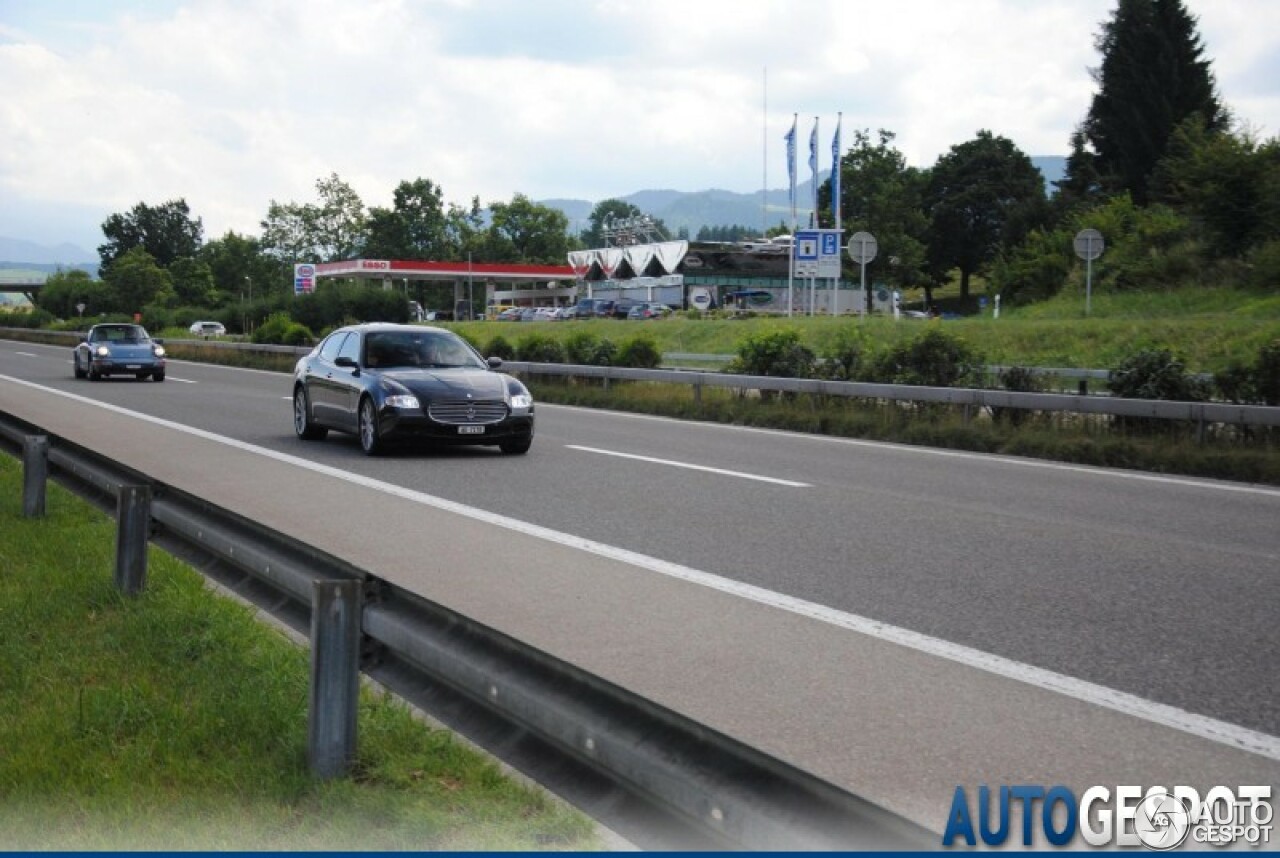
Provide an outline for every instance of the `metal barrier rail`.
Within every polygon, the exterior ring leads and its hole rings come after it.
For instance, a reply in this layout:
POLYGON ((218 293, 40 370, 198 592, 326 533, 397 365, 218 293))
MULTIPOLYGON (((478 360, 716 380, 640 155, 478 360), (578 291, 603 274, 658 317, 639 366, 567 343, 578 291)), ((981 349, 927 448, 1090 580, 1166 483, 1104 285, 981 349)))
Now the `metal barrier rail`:
MULTIPOLYGON (((774 850, 933 849, 938 836, 909 821, 796 768, 377 577, 376 570, 359 569, 227 510, 165 485, 0 412, 0 445, 21 456, 24 448, 46 448, 51 477, 110 512, 113 494, 141 485, 150 492, 150 539, 290 626, 318 641, 315 605, 323 588, 341 582, 359 583, 360 670, 503 757, 522 756, 534 771, 557 773, 559 791, 585 808, 599 801, 606 822, 650 848, 741 848, 774 850), (32 444, 32 436, 47 437, 47 443, 32 444)), ((313 652, 313 702, 321 678, 315 673, 313 652)))
POLYGON ((508 361, 501 366, 504 370, 535 375, 660 382, 693 386, 695 401, 704 387, 783 392, 907 402, 943 403, 974 408, 988 407, 1191 421, 1203 426, 1212 423, 1270 426, 1280 425, 1280 407, 1085 396, 1064 394, 1015 392, 974 388, 952 388, 753 376, 683 370, 659 370, 535 363, 508 361))

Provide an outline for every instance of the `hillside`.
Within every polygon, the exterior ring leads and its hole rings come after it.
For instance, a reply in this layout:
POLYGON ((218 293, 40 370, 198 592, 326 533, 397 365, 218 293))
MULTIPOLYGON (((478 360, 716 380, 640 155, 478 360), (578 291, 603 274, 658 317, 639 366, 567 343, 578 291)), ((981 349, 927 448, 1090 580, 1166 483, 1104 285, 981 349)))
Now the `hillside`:
MULTIPOLYGON (((764 230, 790 221, 790 206, 788 189, 782 188, 764 192, 741 193, 718 189, 689 192, 661 189, 642 190, 617 198, 635 206, 643 212, 664 222, 673 238, 683 226, 692 237, 704 226, 730 226, 739 225, 764 230)), ((574 199, 544 199, 538 203, 562 211, 569 220, 571 233, 585 229, 596 202, 574 199)), ((1032 157, 1031 162, 1044 176, 1047 194, 1055 191, 1052 183, 1064 176, 1066 158, 1058 156, 1032 157)), ((806 225, 811 211, 812 181, 806 180, 797 185, 797 217, 800 225, 806 225)), ((820 174, 819 182, 826 181, 828 173, 820 174)))

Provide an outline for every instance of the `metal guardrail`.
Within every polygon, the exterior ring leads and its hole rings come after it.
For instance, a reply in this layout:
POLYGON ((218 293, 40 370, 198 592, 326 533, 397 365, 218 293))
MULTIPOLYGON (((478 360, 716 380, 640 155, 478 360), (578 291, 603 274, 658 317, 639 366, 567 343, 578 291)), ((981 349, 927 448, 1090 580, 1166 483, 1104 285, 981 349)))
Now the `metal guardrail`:
MULTIPOLYGON (((45 448, 51 477, 111 513, 122 487, 144 487, 150 493, 151 540, 314 641, 319 640, 313 605, 321 600, 319 583, 359 582, 360 669, 394 691, 505 758, 522 757, 534 773, 547 772, 559 779, 557 790, 582 806, 603 805, 607 822, 645 847, 644 836, 659 838, 647 848, 739 848, 776 850, 933 849, 938 836, 861 798, 466 617, 380 579, 374 570, 360 569, 195 496, 164 485, 0 411, 0 445, 21 456, 24 449, 45 448)), ((313 664, 313 701, 319 683, 313 664)))
POLYGON ((1280 407, 1237 405, 1221 403, 1187 402, 1004 391, 973 388, 952 388, 753 376, 683 370, 659 370, 517 362, 503 363, 504 370, 535 375, 660 382, 691 385, 696 401, 704 387, 783 392, 906 402, 944 403, 969 408, 1002 408, 1189 421, 1202 425, 1214 423, 1266 426, 1280 426, 1280 407))

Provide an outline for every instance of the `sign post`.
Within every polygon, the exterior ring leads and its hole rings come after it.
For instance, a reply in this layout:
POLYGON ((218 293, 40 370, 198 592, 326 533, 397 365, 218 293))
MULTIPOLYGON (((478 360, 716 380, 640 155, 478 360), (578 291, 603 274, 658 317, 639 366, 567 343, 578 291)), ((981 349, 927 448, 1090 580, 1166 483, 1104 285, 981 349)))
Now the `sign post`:
POLYGON ((1074 237, 1074 249, 1077 256, 1086 261, 1087 274, 1086 279, 1086 303, 1085 312, 1087 316, 1090 312, 1091 295, 1092 261, 1100 256, 1105 248, 1105 243, 1101 233, 1094 229, 1083 229, 1074 237))
MULTIPOLYGON (((879 251, 877 241, 873 235, 864 231, 860 231, 853 234, 849 241, 847 250, 851 260, 859 264, 861 271, 861 287, 863 294, 866 294, 866 265, 874 259, 879 251)), ((864 307, 861 316, 864 318, 870 307, 864 307)), ((867 294, 866 302, 870 303, 870 296, 867 294)))

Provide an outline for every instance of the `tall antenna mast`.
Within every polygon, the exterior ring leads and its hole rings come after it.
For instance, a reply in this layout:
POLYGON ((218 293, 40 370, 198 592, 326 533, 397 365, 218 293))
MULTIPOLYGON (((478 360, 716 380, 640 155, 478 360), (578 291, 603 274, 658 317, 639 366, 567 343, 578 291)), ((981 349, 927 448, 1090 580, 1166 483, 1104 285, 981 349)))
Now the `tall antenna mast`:
POLYGON ((762 171, 761 207, 762 227, 760 235, 763 239, 767 234, 767 227, 768 163, 768 119, 767 96, 767 66, 763 71, 763 109, 762 116, 763 142, 762 171))

